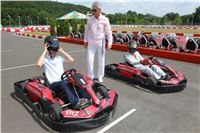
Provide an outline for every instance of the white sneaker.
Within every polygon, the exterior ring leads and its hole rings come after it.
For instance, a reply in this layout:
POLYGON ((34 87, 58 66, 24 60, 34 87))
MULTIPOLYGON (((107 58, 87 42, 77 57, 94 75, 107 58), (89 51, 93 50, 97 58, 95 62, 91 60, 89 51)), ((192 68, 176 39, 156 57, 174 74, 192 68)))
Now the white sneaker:
POLYGON ((99 82, 102 83, 103 81, 103 79, 101 78, 99 78, 99 82))

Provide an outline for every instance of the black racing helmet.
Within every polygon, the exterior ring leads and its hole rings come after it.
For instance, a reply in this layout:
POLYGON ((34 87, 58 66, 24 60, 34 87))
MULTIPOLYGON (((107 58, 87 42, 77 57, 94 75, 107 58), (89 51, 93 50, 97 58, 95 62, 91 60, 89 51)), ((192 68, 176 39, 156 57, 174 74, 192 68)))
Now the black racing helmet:
POLYGON ((59 48, 59 43, 58 39, 54 36, 47 36, 44 41, 45 45, 46 43, 50 46, 47 48, 49 52, 51 49, 52 51, 56 51, 57 52, 59 48))
POLYGON ((138 45, 136 41, 134 40, 132 40, 128 42, 128 48, 129 52, 134 53, 136 50, 137 52, 138 45))

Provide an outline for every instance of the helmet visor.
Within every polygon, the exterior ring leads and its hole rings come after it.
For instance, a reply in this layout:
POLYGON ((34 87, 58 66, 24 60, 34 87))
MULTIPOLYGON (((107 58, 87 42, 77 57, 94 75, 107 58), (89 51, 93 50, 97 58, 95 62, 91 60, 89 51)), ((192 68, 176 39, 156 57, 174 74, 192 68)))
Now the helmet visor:
POLYGON ((137 44, 136 43, 132 43, 131 46, 131 48, 136 49, 137 49, 137 44))
POLYGON ((49 50, 47 51, 53 51, 57 52, 59 48, 60 47, 53 47, 49 46, 47 49, 49 50))

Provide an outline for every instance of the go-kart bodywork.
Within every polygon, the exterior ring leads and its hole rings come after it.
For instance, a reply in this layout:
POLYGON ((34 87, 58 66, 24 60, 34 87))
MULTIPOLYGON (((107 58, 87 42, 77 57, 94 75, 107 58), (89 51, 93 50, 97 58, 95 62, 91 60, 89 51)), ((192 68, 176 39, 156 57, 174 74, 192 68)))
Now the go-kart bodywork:
POLYGON ((106 65, 105 69, 105 73, 110 77, 116 78, 132 84, 137 84, 153 91, 160 92, 175 92, 183 90, 185 88, 187 81, 187 80, 182 72, 178 72, 173 69, 172 68, 172 67, 165 65, 162 61, 155 57, 152 57, 148 59, 150 59, 152 63, 158 65, 167 75, 168 73, 169 79, 167 80, 157 80, 140 71, 140 70, 132 66, 131 66, 125 62, 106 65))
POLYGON ((80 72, 76 71, 73 75, 68 69, 63 75, 62 80, 68 80, 75 89, 83 89, 91 97, 86 104, 85 104, 79 109, 73 109, 68 101, 62 92, 55 94, 46 84, 46 80, 44 75, 28 79, 14 83, 14 87, 16 96, 21 99, 24 103, 30 107, 33 111, 46 125, 55 130, 60 132, 69 131, 75 131, 84 130, 101 126, 110 120, 115 111, 117 103, 118 98, 118 94, 114 89, 110 89, 104 85, 97 82, 93 82, 93 80, 88 77, 80 72), (94 98, 91 98, 95 97, 98 102, 99 99, 99 103, 95 104, 94 98), (78 75, 79 79, 73 77, 74 75, 78 75))

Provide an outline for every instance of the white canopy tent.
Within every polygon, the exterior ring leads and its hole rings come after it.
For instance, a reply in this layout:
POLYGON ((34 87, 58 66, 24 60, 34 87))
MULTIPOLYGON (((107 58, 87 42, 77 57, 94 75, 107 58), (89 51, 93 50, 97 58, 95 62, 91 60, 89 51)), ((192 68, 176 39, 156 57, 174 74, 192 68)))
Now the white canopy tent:
POLYGON ((73 11, 69 13, 64 15, 65 16, 62 16, 56 19, 59 20, 72 19, 87 19, 88 17, 84 14, 80 13, 76 11, 73 11))

